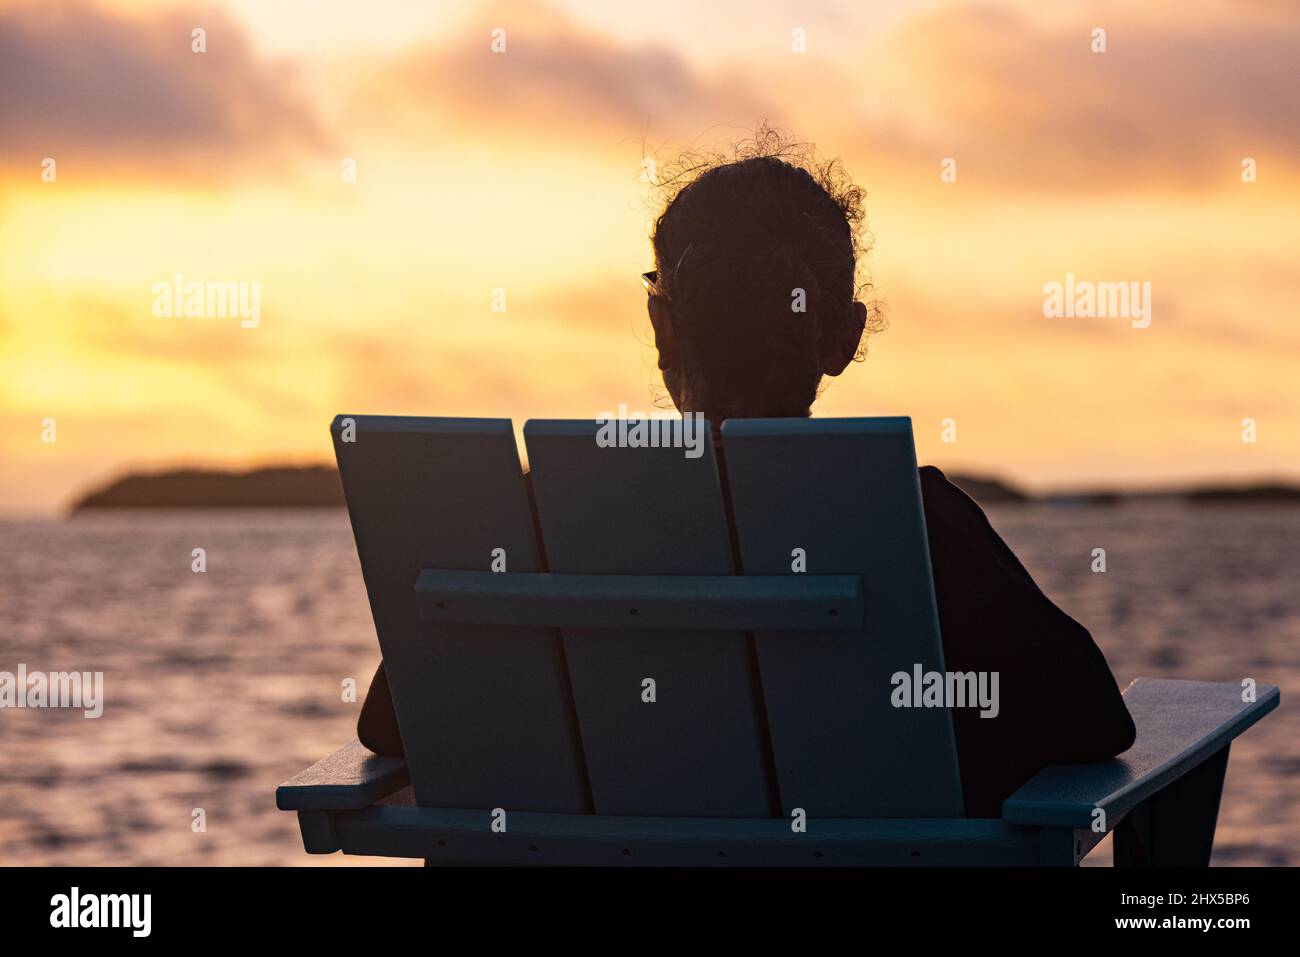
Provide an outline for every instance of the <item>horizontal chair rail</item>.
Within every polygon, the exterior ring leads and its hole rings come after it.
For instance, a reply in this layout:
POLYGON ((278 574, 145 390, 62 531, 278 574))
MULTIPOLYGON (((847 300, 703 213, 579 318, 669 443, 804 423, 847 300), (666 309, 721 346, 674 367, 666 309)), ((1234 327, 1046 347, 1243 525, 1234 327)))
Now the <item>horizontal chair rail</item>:
POLYGON ((852 575, 710 576, 665 575, 603 575, 495 572, 425 569, 417 576, 416 589, 421 617, 426 621, 468 624, 544 627, 753 631, 842 631, 862 628, 864 608, 860 577, 852 575))
POLYGON ((840 865, 947 866, 980 865, 1071 865, 1077 862, 1076 842, 1091 844, 1086 833, 1013 827, 998 819, 808 819, 806 831, 794 829, 786 819, 689 819, 546 814, 509 811, 503 819, 487 810, 459 810, 390 805, 329 814, 329 822, 303 821, 304 837, 315 841, 307 849, 320 854, 340 850, 352 854, 424 858, 437 863, 465 863, 666 866, 733 865, 745 866, 840 865), (494 819, 505 827, 493 830, 494 819))

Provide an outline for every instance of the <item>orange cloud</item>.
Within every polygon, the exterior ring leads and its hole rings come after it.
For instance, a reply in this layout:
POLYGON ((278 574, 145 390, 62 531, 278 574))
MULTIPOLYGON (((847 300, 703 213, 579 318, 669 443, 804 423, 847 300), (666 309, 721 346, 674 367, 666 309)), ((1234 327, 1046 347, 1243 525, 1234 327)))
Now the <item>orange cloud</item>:
POLYGON ((402 119, 408 127, 444 138, 452 130, 472 130, 475 138, 532 142, 539 148, 647 134, 692 138, 713 127, 730 125, 749 130, 775 106, 754 80, 737 68, 706 76, 685 57, 667 47, 650 44, 629 45, 585 29, 555 9, 510 5, 498 21, 481 14, 449 40, 420 44, 368 74, 351 105, 358 121, 402 119), (494 41, 505 49, 493 53, 494 30, 504 23, 494 41))
POLYGON ((1245 9, 1216 4, 1159 8, 1110 3, 1052 16, 987 5, 946 8, 906 19, 890 40, 884 72, 925 127, 936 156, 956 157, 967 182, 991 182, 1021 190, 1197 189, 1238 183, 1241 159, 1254 156, 1263 169, 1295 176, 1300 137, 1300 22, 1267 4, 1245 9), (1092 52, 1093 29, 1105 29, 1106 52, 1092 52))
POLYGON ((100 179, 109 173, 151 178, 223 178, 231 167, 255 159, 267 163, 291 151, 322 147, 329 139, 311 106, 296 89, 294 73, 288 66, 260 61, 240 26, 226 15, 206 10, 170 9, 131 19, 79 0, 64 4, 26 3, 0 11, 0 143, 7 165, 36 168, 44 157, 55 157, 62 172, 71 166, 100 179), (191 50, 191 31, 198 26, 206 31, 206 53, 191 50))

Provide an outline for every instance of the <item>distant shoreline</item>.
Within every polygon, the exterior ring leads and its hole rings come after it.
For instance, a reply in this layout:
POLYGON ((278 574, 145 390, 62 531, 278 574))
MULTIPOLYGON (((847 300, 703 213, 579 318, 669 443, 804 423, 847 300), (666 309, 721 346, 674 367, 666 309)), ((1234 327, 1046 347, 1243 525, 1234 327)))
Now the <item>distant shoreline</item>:
MULTIPOLYGON (((73 502, 70 513, 109 509, 206 508, 337 508, 346 505, 340 480, 336 467, 324 464, 309 466, 275 466, 248 470, 188 469, 130 473, 83 495, 73 502)), ((1300 487, 1277 481, 1238 485, 1198 485, 1158 490, 1124 491, 1097 489, 1035 495, 1001 479, 953 472, 947 477, 982 505, 1001 504, 1114 505, 1129 501, 1173 500, 1202 505, 1300 504, 1300 487)))

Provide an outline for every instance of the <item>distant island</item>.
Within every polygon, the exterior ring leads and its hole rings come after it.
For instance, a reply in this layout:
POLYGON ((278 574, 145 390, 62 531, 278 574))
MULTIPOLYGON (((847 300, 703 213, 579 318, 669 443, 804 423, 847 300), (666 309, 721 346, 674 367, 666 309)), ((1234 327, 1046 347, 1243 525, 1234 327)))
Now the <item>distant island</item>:
POLYGON ((246 471, 196 470, 191 469, 129 474, 81 497, 72 506, 72 513, 95 509, 138 508, 217 508, 342 507, 345 502, 338 469, 330 464, 303 467, 287 466, 260 468, 246 471))
MULTIPOLYGON (((340 507, 346 504, 337 468, 325 464, 310 466, 280 466, 241 471, 189 469, 128 474, 75 500, 72 513, 101 509, 142 508, 231 508, 340 507)), ((1028 504, 1038 502, 1059 505, 1114 505, 1126 501, 1177 500, 1199 505, 1300 504, 1300 487, 1278 483, 1265 483, 1243 486, 1207 486, 1165 490, 1128 492, 1100 490, 1032 495, 1000 479, 952 472, 947 478, 982 505, 1028 504)))
POLYGON ((1265 484, 1241 488, 1211 488, 1195 489, 1188 492, 1186 497, 1191 501, 1201 504, 1211 504, 1253 502, 1264 504, 1294 504, 1300 501, 1300 488, 1279 484, 1265 484))

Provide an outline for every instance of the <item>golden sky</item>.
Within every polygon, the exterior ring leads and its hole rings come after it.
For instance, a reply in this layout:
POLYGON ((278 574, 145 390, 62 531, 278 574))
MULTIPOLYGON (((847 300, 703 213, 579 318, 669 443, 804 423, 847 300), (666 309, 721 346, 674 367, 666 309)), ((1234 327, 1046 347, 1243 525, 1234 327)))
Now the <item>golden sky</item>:
POLYGON ((739 138, 764 119, 838 157, 865 188, 873 248, 866 265, 891 325, 815 406, 818 416, 911 414, 922 462, 1004 475, 1033 488, 1300 475, 1300 20, 1285 2, 897 3, 463 2, 281 0, 0 2, 0 511, 49 511, 127 468, 330 459, 327 425, 337 412, 591 418, 610 408, 654 409, 657 382, 638 273, 652 266, 647 236, 654 210, 641 159, 739 138), (1152 324, 1139 330, 1122 318, 1044 318, 1043 285, 1070 275, 1093 282, 1151 282, 1152 324), (180 274, 187 280, 260 283, 260 321, 154 315, 155 284, 180 274), (1257 442, 1240 441, 1244 418, 1257 421, 1257 442), (193 29, 206 31, 206 53, 191 51, 193 29), (491 51, 493 28, 505 29, 505 52, 491 51), (951 417, 958 441, 941 441, 941 422, 951 417), (956 181, 941 181, 943 159, 955 159, 956 181), (1106 30, 1106 52, 1092 52, 1095 27, 1106 30), (1244 159, 1255 160, 1256 182, 1242 180, 1244 159), (505 290, 505 312, 493 311, 493 289, 505 290), (356 182, 341 176, 344 159, 355 159, 356 182))

